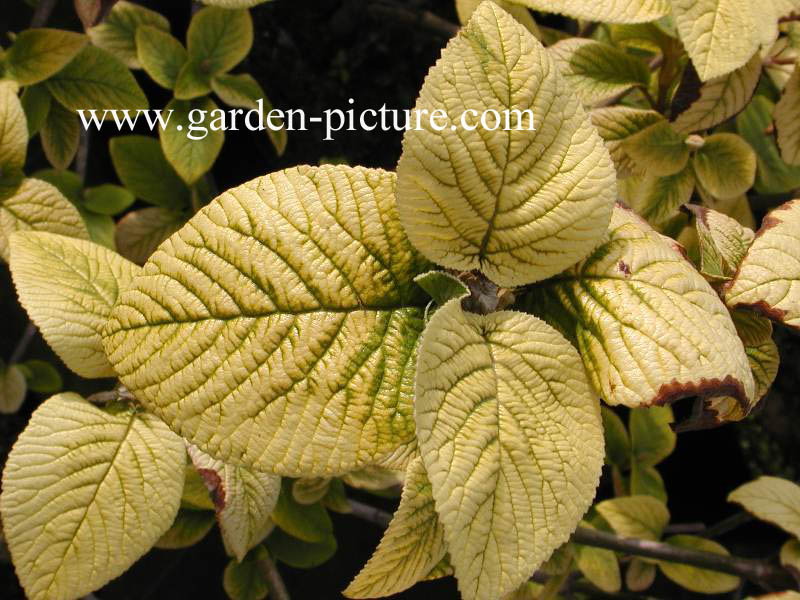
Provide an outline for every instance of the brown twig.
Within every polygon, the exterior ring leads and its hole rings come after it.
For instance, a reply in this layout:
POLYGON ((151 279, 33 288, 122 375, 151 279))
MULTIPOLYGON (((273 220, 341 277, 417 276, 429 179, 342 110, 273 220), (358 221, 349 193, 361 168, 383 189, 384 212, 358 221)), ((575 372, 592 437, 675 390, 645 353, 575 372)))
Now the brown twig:
POLYGON ((56 4, 56 0, 40 0, 31 20, 30 25, 31 28, 35 28, 42 27, 48 20, 56 4))
POLYGON ((21 337, 13 351, 9 359, 9 364, 13 364, 19 362, 24 355, 38 330, 32 322, 29 321, 21 337))

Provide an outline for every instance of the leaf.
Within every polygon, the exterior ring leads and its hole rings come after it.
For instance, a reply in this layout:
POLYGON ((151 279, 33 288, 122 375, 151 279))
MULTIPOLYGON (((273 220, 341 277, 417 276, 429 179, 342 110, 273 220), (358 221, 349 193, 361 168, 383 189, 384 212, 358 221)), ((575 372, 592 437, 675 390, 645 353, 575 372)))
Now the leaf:
POLYGON ((755 389, 747 359, 728 312, 717 294, 675 246, 675 242, 658 234, 629 210, 618 206, 613 215, 607 241, 586 260, 554 279, 537 286, 524 302, 525 308, 542 315, 575 342, 581 354, 594 389, 608 404, 634 407, 667 404, 688 396, 711 397, 733 395, 748 411, 755 389))
POLYGON ((745 107, 752 97, 761 74, 762 62, 760 55, 754 54, 752 58, 743 66, 725 75, 712 79, 701 85, 698 98, 684 111, 679 114, 672 124, 675 130, 682 133, 690 133, 711 128, 738 114, 745 107))
POLYGON ((593 104, 607 100, 636 86, 648 86, 650 78, 649 70, 641 60, 609 44, 584 38, 571 38, 559 42, 549 47, 548 51, 568 83, 584 104, 593 104))
POLYGON ((197 214, 150 258, 142 275, 121 297, 106 329, 106 348, 123 381, 139 400, 200 448, 226 461, 287 476, 329 476, 370 465, 414 442, 412 398, 417 338, 422 328, 424 297, 412 279, 428 266, 411 248, 397 220, 394 198, 394 175, 378 170, 337 166, 295 168, 261 177, 223 194, 197 214), (229 376, 228 367, 236 370, 236 382, 229 376))
POLYGON ((629 415, 629 425, 633 459, 642 465, 653 466, 661 462, 673 452, 676 444, 676 435, 670 426, 674 419, 672 409, 668 406, 654 406, 647 408, 634 408, 629 415))
POLYGON ((630 491, 632 496, 645 495, 652 496, 661 502, 666 504, 668 498, 663 480, 660 474, 656 468, 652 466, 644 465, 638 462, 633 462, 630 477, 630 491))
POLYGON ((761 520, 774 524, 796 537, 800 537, 800 486, 788 480, 776 477, 762 476, 739 487, 729 494, 728 501, 741 505, 745 510, 761 520))
MULTIPOLYGON (((509 14, 535 36, 541 40, 539 29, 529 10, 523 6, 515 5, 512 0, 492 0, 499 6, 509 14)), ((461 24, 466 25, 473 14, 480 4, 482 0, 456 0, 455 4, 457 15, 461 24)))
POLYGON ((190 444, 187 448, 190 459, 205 482, 214 501, 219 526, 226 549, 241 562, 249 550, 261 542, 273 527, 270 517, 277 503, 281 487, 280 477, 266 473, 260 473, 240 466, 228 465, 206 454, 190 444))
POLYGON ((790 539, 782 545, 780 552, 780 562, 782 566, 791 572, 794 577, 800 576, 800 542, 796 539, 790 539))
POLYGON ((188 60, 188 53, 181 43, 168 32, 150 25, 141 25, 136 29, 135 40, 138 61, 147 74, 159 85, 168 89, 175 88, 179 73, 188 60))
POLYGON ((303 478, 295 480, 292 485, 292 495, 295 501, 301 504, 313 504, 322 500, 328 493, 332 479, 319 477, 317 478, 303 478))
POLYGON ((283 530, 292 536, 306 542, 313 543, 324 542, 333 533, 333 526, 329 515, 320 503, 308 505, 298 503, 293 497, 291 481, 284 479, 282 485, 280 494, 271 519, 283 530))
POLYGON ((539 11, 559 13, 569 17, 591 21, 602 21, 608 23, 638 23, 652 21, 668 15, 670 11, 670 3, 666 0, 635 0, 609 3, 589 2, 582 0, 510 0, 513 2, 539 11))
POLYGON ((800 330, 800 242, 800 200, 793 200, 771 211, 763 220, 761 228, 757 233, 733 280, 726 285, 725 302, 732 308, 740 307, 752 309, 775 321, 800 330))
POLYGON ((78 209, 87 227, 91 241, 104 247, 115 252, 114 242, 115 228, 114 220, 110 216, 97 214, 84 209, 79 206, 78 209))
POLYGON ((324 507, 332 511, 343 514, 347 514, 352 513, 352 506, 347 496, 343 482, 339 478, 330 480, 326 495, 322 499, 322 503, 324 507))
POLYGON ((213 527, 216 521, 212 512, 208 511, 189 510, 181 508, 171 526, 159 539, 155 544, 156 549, 182 549, 195 545, 205 537, 213 527))
POLYGON ((7 365, 0 365, 0 414, 13 414, 17 412, 25 400, 27 389, 26 379, 21 369, 15 364, 7 365))
POLYGON ((123 63, 107 52, 89 44, 81 50, 70 63, 46 81, 46 85, 51 94, 63 105, 71 110, 85 109, 89 107, 98 107, 104 109, 130 110, 147 109, 149 102, 133 76, 123 63))
MULTIPOLYGON (((251 75, 245 73, 236 75, 220 74, 211 79, 211 88, 223 102, 231 106, 247 108, 252 110, 260 108, 257 101, 261 100, 264 116, 270 115, 274 108, 259 84, 251 75)), ((274 130, 271 126, 266 126, 266 132, 280 157, 283 153, 287 144, 287 133, 285 129, 274 130)), ((271 117, 268 123, 272 123, 271 117)))
POLYGON ((800 128, 796 117, 800 108, 800 70, 795 68, 784 89, 782 96, 775 106, 774 117, 778 142, 783 160, 787 163, 793 165, 800 165, 800 128))
POLYGON ((100 335, 118 295, 118 291, 131 281, 139 268, 111 251, 94 243, 44 232, 26 232, 13 235, 11 243, 11 271, 20 302, 47 342, 70 369, 86 378, 113 377, 115 373, 104 353, 100 335))
POLYGON ((88 41, 87 37, 81 34, 63 30, 44 28, 34 28, 22 31, 17 35, 13 45, 9 48, 5 55, 5 61, 8 75, 22 86, 28 86, 45 80, 57 73, 73 60, 78 53, 85 47, 88 41))
POLYGON ((615 498, 602 501, 595 505, 595 509, 608 523, 617 534, 623 537, 657 541, 661 538, 664 529, 669 522, 670 516, 666 506, 660 501, 648 495, 639 495, 615 498))
POLYGON ((590 392, 579 357, 573 347, 553 329, 535 317, 507 310, 483 315, 463 312, 459 301, 452 300, 432 315, 420 346, 416 385, 415 408, 418 442, 460 590, 463 598, 498 598, 520 586, 570 536, 593 499, 603 461, 604 449, 599 404, 590 392))
POLYGON ((189 100, 202 97, 212 92, 210 84, 210 74, 205 71, 202 62, 198 59, 190 58, 184 62, 178 73, 174 86, 174 97, 179 100, 189 100))
POLYGON ((737 221, 719 212, 703 207, 687 204, 685 208, 694 214, 701 255, 701 272, 705 275, 716 280, 727 280, 733 277, 754 238, 753 231, 740 225, 737 221))
POLYGON ((707 137, 702 147, 697 150, 693 158, 693 167, 699 183, 714 196, 721 199, 733 198, 746 192, 754 184, 756 171, 756 156, 751 147, 739 135, 727 133, 719 133, 707 137))
POLYGON ((172 100, 164 110, 173 112, 168 127, 159 131, 161 146, 165 157, 182 179, 189 185, 194 183, 211 168, 221 150, 224 140, 224 131, 209 126, 213 120, 212 111, 222 112, 209 97, 194 101, 172 100))
POLYGON ((150 548, 171 525, 179 508, 185 457, 182 441, 154 416, 127 408, 111 411, 100 410, 76 394, 68 393, 51 397, 37 409, 9 455, 3 475, 3 490, 0 499, 4 530, 17 574, 28 597, 34 600, 57 598, 78 598, 97 589, 123 572, 150 548))
POLYGON ((337 549, 337 542, 332 533, 327 533, 321 542, 306 542, 291 536, 280 529, 275 529, 265 542, 271 554, 278 560, 294 568, 303 569, 310 569, 318 566, 328 561, 335 553, 337 549))
POLYGON ((165 158, 158 140, 147 136, 130 135, 112 138, 109 143, 111 158, 117 175, 124 185, 138 198, 166 209, 180 209, 188 206, 190 202, 189 189, 165 158))
POLYGON ((93 44, 107 51, 118 59, 129 68, 134 69, 142 68, 138 59, 136 38, 138 28, 144 26, 154 27, 167 33, 170 28, 169 21, 159 13, 140 5, 124 0, 120 0, 114 6, 102 22, 88 29, 87 33, 93 44))
POLYGON ((678 214, 679 208, 690 201, 695 188, 695 176, 691 167, 687 165, 680 171, 674 174, 666 176, 659 176, 647 174, 633 187, 632 197, 628 198, 631 208, 655 227, 659 228, 663 227, 674 217, 678 214))
POLYGON ((459 279, 443 271, 430 271, 414 278, 414 281, 435 301, 437 305, 442 306, 451 299, 462 298, 469 295, 469 289, 459 279))
MULTIPOLYGON (((621 591, 621 576, 617 556, 613 551, 605 549, 575 544, 575 561, 582 574, 595 586, 604 592, 612 595, 621 591)), ((583 526, 591 527, 588 523, 582 522, 583 526)))
POLYGON ((0 81, 0 174, 4 175, 8 172, 22 169, 25 163, 28 139, 28 134, 25 114, 20 101, 17 96, 16 85, 10 82, 0 81))
MULTIPOLYGON (((699 568, 688 565, 659 560, 658 566, 667 578, 688 590, 704 594, 720 594, 730 592, 736 589, 740 583, 740 578, 729 574, 699 568)), ((677 547, 729 556, 727 550, 721 545, 715 541, 700 537, 688 535, 676 535, 665 540, 666 543, 677 547)))
POLYGON ((129 212, 117 223, 115 237, 116 247, 121 255, 135 263, 142 266, 160 244, 180 228, 184 224, 185 220, 182 214, 159 207, 151 207, 129 212))
POLYGON ((50 168, 37 171, 33 174, 33 178, 47 183, 54 187, 67 199, 73 204, 78 206, 82 203, 83 189, 83 182, 80 176, 76 173, 72 171, 59 170, 50 168))
POLYGON ((223 578, 223 586, 226 593, 231 600, 262 600, 268 596, 268 587, 260 568, 257 562, 269 560, 269 554, 263 546, 258 546, 246 557, 244 561, 238 562, 234 560, 229 561, 224 571, 223 578))
POLYGON ((209 77, 229 71, 246 57, 252 45, 253 37, 253 26, 249 11, 207 7, 194 14, 187 33, 187 47, 190 58, 201 63, 202 69, 209 77))
POLYGON ((746 64, 757 51, 759 44, 759 34, 757 28, 752 25, 757 19, 753 11, 755 6, 747 0, 672 0, 671 5, 678 33, 701 80, 706 81, 728 73, 746 64))
MULTIPOLYGON (((44 84, 37 84, 26 87, 20 100, 26 116, 28 138, 32 137, 40 130, 46 119, 52 103, 52 98, 44 84)), ((6 142, 0 142, 0 148, 5 147, 6 142)))
POLYGON ((78 117, 75 113, 65 108, 59 102, 52 102, 46 118, 41 128, 41 140, 44 152, 51 165, 58 169, 64 170, 71 164, 77 152, 80 139, 80 125, 78 117))
POLYGON ((87 29, 95 25, 105 18, 114 5, 119 0, 74 0, 74 8, 79 18, 85 29, 87 29))
POLYGON ((629 564, 625 578, 626 587, 633 592, 641 592, 647 590, 652 584, 656 575, 656 566, 643 560, 634 557, 629 564))
POLYGON ((625 177, 638 170, 636 164, 624 149, 624 140, 651 125, 664 119, 657 111, 640 109, 618 105, 594 109, 590 113, 591 121, 604 141, 617 170, 618 177, 625 177))
POLYGON ((685 136, 676 132, 668 121, 661 120, 629 137, 623 143, 623 149, 632 158, 639 168, 645 170, 649 175, 660 176, 666 176, 673 175, 682 171, 689 161, 689 149, 685 142, 685 136))
POLYGON ((273 1, 271 0, 202 0, 203 3, 207 5, 216 6, 229 9, 249 8, 263 3, 273 1))
POLYGON ((601 406, 601 412, 603 421, 606 452, 606 459, 609 464, 616 466, 622 469, 626 469, 630 467, 631 445, 629 435, 627 430, 624 424, 620 418, 613 410, 605 406, 601 406))
POLYGON ((387 596, 402 592, 427 576, 444 558, 447 552, 444 539, 444 532, 435 508, 431 485, 426 474, 422 460, 418 456, 409 466, 399 506, 373 555, 343 593, 347 598, 371 598, 387 596))
POLYGON ((51 394, 59 392, 63 386, 63 382, 60 373, 49 363, 43 360, 33 359, 17 365, 24 375, 30 390, 39 393, 44 393, 51 394))
MULTIPOLYGON (((400 218, 412 243, 427 257, 443 266, 461 270, 479 269, 499 286, 515 286, 550 277, 586 255, 601 239, 616 192, 613 166, 603 144, 550 56, 533 36, 492 2, 485 2, 477 9, 469 24, 449 43, 427 77, 415 109, 444 111, 451 126, 437 132, 427 118, 405 133, 402 156, 398 165, 397 195, 400 218), (520 110, 521 129, 489 131, 481 127, 471 132, 459 127, 466 110, 489 111, 520 110), (524 122, 532 115, 536 130, 527 129, 524 122)), ((508 113, 510 123, 519 120, 508 113)))
POLYGON ((0 257, 7 261, 9 256, 8 238, 13 232, 30 230, 50 232, 81 239, 88 239, 89 235, 80 214, 73 204, 51 185, 38 179, 25 179, 16 193, 0 202, 0 257))
POLYGON ((84 207, 93 212, 106 215, 115 215, 120 213, 132 205, 135 200, 134 196, 131 192, 124 188, 113 184, 104 184, 99 186, 88 188, 84 191, 84 207))
POLYGON ((374 492, 386 490, 392 488, 402 488, 403 484, 403 474, 393 470, 377 467, 369 465, 362 469, 348 472, 342 475, 342 479, 347 485, 356 489, 360 489, 374 492))

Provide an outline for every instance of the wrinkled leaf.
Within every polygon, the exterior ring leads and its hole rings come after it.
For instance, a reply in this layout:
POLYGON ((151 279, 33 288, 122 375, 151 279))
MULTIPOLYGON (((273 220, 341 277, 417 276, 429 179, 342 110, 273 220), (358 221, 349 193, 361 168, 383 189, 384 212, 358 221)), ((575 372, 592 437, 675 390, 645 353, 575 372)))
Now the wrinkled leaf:
POLYGON ((593 124, 604 141, 617 170, 618 177, 626 177, 635 171, 641 171, 633 160, 627 153, 623 144, 624 140, 664 118, 654 110, 639 109, 618 105, 594 109, 589 113, 593 124))
POLYGON ((797 116, 800 111, 800 69, 795 68, 794 72, 787 82, 780 100, 775 106, 774 116, 778 137, 778 141, 782 158, 788 163, 794 165, 800 165, 800 127, 797 116))
POLYGON ((539 11, 559 13, 570 17, 592 21, 602 21, 608 23, 637 23, 653 21, 669 14, 670 10, 670 3, 666 0, 630 0, 622 2, 587 2, 583 0, 510 0, 513 2, 539 11))
POLYGON ((17 96, 17 86, 11 82, 0 81, 0 174, 4 175, 6 171, 22 169, 25 163, 28 139, 28 134, 26 117, 20 100, 17 96))
POLYGON ((701 256, 701 273, 715 279, 729 279, 733 277, 754 238, 753 231, 740 225, 737 221, 723 214, 713 210, 695 205, 687 205, 687 209, 691 211, 695 216, 701 256))

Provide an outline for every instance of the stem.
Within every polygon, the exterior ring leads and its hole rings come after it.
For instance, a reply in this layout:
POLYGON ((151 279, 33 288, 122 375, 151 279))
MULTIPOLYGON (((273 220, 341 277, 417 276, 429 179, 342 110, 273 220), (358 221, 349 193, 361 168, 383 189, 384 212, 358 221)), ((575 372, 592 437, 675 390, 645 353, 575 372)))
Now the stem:
POLYGON ((742 511, 722 520, 699 534, 703 537, 709 538, 713 538, 721 536, 739 527, 740 526, 753 520, 753 517, 749 514, 742 511))
POLYGON ((82 182, 85 180, 88 160, 90 137, 89 130, 81 128, 78 148, 76 154, 74 165, 76 173, 80 176, 82 182))
POLYGON ((266 582, 269 590, 269 597, 275 600, 291 600, 290 596, 281 576, 274 562, 271 557, 268 556, 257 561, 260 571, 266 582))
POLYGON ((458 25, 444 19, 426 10, 412 9, 388 0, 376 0, 367 3, 367 11, 375 17, 385 18, 397 23, 426 29, 447 39, 457 34, 460 29, 458 25))
POLYGON ((680 534, 685 534, 704 535, 706 531, 706 526, 702 523, 696 523, 675 524, 667 526, 664 531, 665 534, 673 535, 680 534))
POLYGON ((30 25, 31 28, 35 28, 42 27, 48 20, 56 4, 56 0, 40 0, 40 1, 33 15, 30 25))
POLYGON ((19 362, 24 355, 38 330, 32 322, 28 322, 22 336, 18 342, 9 359, 9 364, 13 364, 19 362))
POLYGON ((361 519, 375 524, 384 529, 387 528, 392 518, 390 513, 355 500, 350 500, 350 504, 352 510, 351 514, 361 519))

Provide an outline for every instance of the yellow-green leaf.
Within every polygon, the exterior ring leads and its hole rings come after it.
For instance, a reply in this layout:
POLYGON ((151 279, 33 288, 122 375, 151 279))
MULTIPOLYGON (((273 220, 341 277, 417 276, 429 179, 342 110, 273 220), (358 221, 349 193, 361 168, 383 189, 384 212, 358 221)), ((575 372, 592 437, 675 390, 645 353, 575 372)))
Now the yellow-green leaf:
POLYGON ((748 0, 671 0, 673 14, 678 33, 701 80, 706 81, 733 71, 746 64, 757 50, 760 42, 758 28, 752 25, 759 17, 754 13, 756 5, 748 0))
POLYGON ((630 563, 626 571, 625 580, 626 586, 630 591, 637 592, 641 592, 647 590, 652 584, 656 575, 656 566, 643 560, 637 558, 633 558, 630 563))
POLYGON ((191 510, 206 511, 213 511, 215 507, 208 489, 202 477, 197 471, 191 461, 187 461, 181 505, 182 508, 187 508, 191 510))
POLYGON ((216 521, 213 512, 209 511, 189 510, 181 508, 171 526, 159 539, 154 546, 160 549, 180 549, 190 547, 203 539, 213 527, 216 521))
POLYGON ((655 227, 663 227, 672 218, 678 214, 679 208, 690 201, 695 187, 695 175, 689 165, 673 175, 662 176, 646 174, 633 186, 631 196, 627 199, 632 209, 655 227))
POLYGON ((244 467, 226 464, 206 454, 191 444, 187 449, 192 462, 205 482, 214 501, 219 526, 226 549, 241 562, 249 550, 262 541, 274 526, 270 518, 278 500, 278 496, 281 490, 281 479, 277 476, 248 469, 244 467))
POLYGON ((781 547, 780 554, 780 564, 791 571, 795 577, 800 576, 800 542, 796 539, 790 539, 781 547))
POLYGON ((201 69, 210 76, 226 72, 238 64, 249 53, 253 39, 253 26, 251 17, 248 10, 233 10, 214 7, 200 9, 192 18, 187 34, 187 47, 190 58, 203 64, 201 69))
POLYGON ((711 278, 716 279, 731 279, 735 274, 748 249, 754 238, 753 231, 740 225, 737 221, 723 214, 713 210, 695 205, 687 205, 687 209, 691 211, 695 216, 701 255, 701 272, 711 278))
POLYGON ((597 511, 608 523, 616 533, 624 537, 658 541, 669 521, 670 515, 664 503, 649 495, 636 495, 605 500, 595 505, 597 511))
MULTIPOLYGON (((693 566, 665 561, 659 561, 658 566, 666 577, 681 586, 691 591, 702 594, 723 594, 734 590, 740 585, 740 578, 730 574, 698 568, 693 566)), ((710 539, 688 535, 676 535, 665 540, 666 543, 681 548, 706 552, 725 556, 729 556, 728 551, 720 544, 710 539)))
MULTIPOLYGON (((577 567, 586 578, 599 589, 609 594, 615 594, 621 590, 621 576, 617 556, 613 551, 601 548, 575 544, 574 549, 574 557, 577 567)), ((584 521, 580 524, 584 527, 593 528, 590 524, 584 521)))
POLYGON ((283 478, 280 494, 272 516, 273 521, 284 531, 293 537, 309 543, 317 543, 324 542, 333 533, 333 526, 329 515, 321 503, 307 505, 299 503, 295 500, 292 491, 292 481, 283 478))
POLYGON ((664 176, 673 175, 682 171, 689 161, 689 149, 685 142, 685 136, 677 132, 670 123, 664 120, 660 120, 652 125, 627 138, 623 143, 623 148, 634 161, 640 169, 653 176, 664 176))
POLYGON ((154 416, 127 408, 104 411, 90 404, 78 395, 69 393, 51 397, 37 409, 9 455, 3 475, 3 490, 0 499, 4 530, 18 577, 29 599, 78 598, 95 590, 122 573, 151 547, 171 525, 179 508, 185 459, 183 442, 154 416))
POLYGON ((276 528, 268 538, 265 543, 271 555, 276 559, 292 567, 300 569, 309 569, 323 564, 333 556, 337 549, 337 541, 333 534, 329 532, 319 542, 309 542, 293 537, 281 529, 276 528))
POLYGON ((69 368, 84 377, 111 377, 115 374, 105 355, 100 335, 121 288, 128 284, 140 268, 111 251, 91 242, 43 232, 15 233, 11 241, 11 271, 20 301, 48 343, 69 368))
POLYGON ((728 501, 737 503, 757 518, 774 524, 796 537, 800 537, 800 486, 792 481, 772 476, 763 476, 741 486, 729 494, 728 501))
POLYGON ((735 277, 727 286, 725 301, 730 307, 748 307, 774 320, 785 324, 796 329, 800 329, 800 200, 793 200, 772 211, 764 220, 735 277))
POLYGON ((428 479, 422 460, 418 456, 409 466, 400 503, 378 547, 367 563, 343 593, 348 598, 375 598, 399 593, 425 578, 444 558, 447 552, 444 539, 444 531, 435 510, 431 484, 428 479))
POLYGON ((77 208, 52 185, 37 179, 25 179, 13 195, 0 201, 0 257, 7 261, 9 256, 9 237, 13 232, 30 230, 51 232, 80 239, 89 239, 89 233, 77 208))
POLYGON ((603 420, 607 462, 622 469, 626 469, 630 466, 631 450, 631 444, 628 432, 624 424, 618 415, 609 407, 603 406, 601 411, 603 420))
POLYGON ((588 2, 584 0, 511 0, 514 4, 519 4, 539 11, 559 13, 572 18, 611 23, 637 23, 653 21, 669 14, 670 10, 669 0, 654 0, 598 1, 588 2))
POLYGON ((17 95, 17 86, 12 82, 0 81, 0 174, 5 174, 5 171, 10 171, 22 169, 25 163, 28 139, 28 134, 26 116, 21 103, 17 95))
MULTIPOLYGON (((29 137, 33 137, 39 130, 43 124, 51 107, 52 102, 52 98, 44 84, 36 84, 26 87, 20 99, 26 118, 29 137)), ((5 143, 0 142, 0 148, 6 147, 5 143)))
POLYGON ((756 156, 753 150, 744 139, 735 134, 727 133, 717 133, 706 138, 702 147, 697 150, 693 158, 693 167, 699 183, 715 197, 722 199, 728 199, 736 197, 747 191, 754 184, 756 172, 756 156))
POLYGON ((593 104, 609 99, 638 85, 647 87, 650 79, 649 70, 643 61, 609 44, 584 38, 571 38, 559 42, 549 47, 548 51, 569 85, 585 105, 593 104))
POLYGON ((142 68, 137 56, 137 28, 147 26, 168 32, 170 27, 168 20, 159 13, 134 3, 123 0, 119 0, 100 24, 90 28, 87 33, 93 44, 109 52, 131 69, 142 68))
POLYGON ((43 28, 35 28, 22 31, 17 35, 13 45, 8 50, 5 55, 5 60, 9 76, 21 85, 26 86, 42 81, 52 76, 66 66, 86 45, 88 41, 87 37, 81 34, 63 30, 43 28))
POLYGON ((750 100, 758 82, 762 67, 761 55, 755 54, 744 66, 725 75, 712 79, 701 85, 698 98, 683 112, 674 120, 673 125, 678 132, 687 133, 709 129, 725 121, 740 112, 750 100))
POLYGON ((167 128, 159 130, 161 146, 165 157, 182 179, 189 185, 194 183, 211 168, 221 150, 225 137, 223 129, 212 126, 215 118, 211 111, 217 111, 217 116, 222 112, 212 100, 206 97, 195 101, 173 100, 166 106, 165 111, 173 111, 167 128))
POLYGON ((641 171, 627 153, 623 145, 624 140, 664 118, 654 110, 639 109, 620 105, 594 109, 589 113, 593 124, 604 141, 617 170, 618 177, 626 177, 635 171, 641 171))
POLYGON ((800 69, 795 68, 794 72, 787 82, 780 99, 775 106, 774 117, 778 142, 783 160, 792 165, 800 165, 800 127, 797 116, 800 111, 800 69))
POLYGON ((52 166, 58 169, 66 169, 72 162, 78 149, 80 138, 80 124, 77 114, 65 108, 58 102, 52 102, 46 118, 41 128, 41 140, 43 149, 48 160, 52 166))
POLYGON ((550 277, 587 255, 600 241, 616 194, 614 170, 608 152, 546 50, 530 33, 492 2, 482 3, 468 24, 448 45, 426 79, 415 109, 439 112, 438 124, 446 123, 442 131, 427 117, 404 135, 403 153, 398 166, 398 204, 400 217, 411 240, 429 259, 447 267, 466 270, 479 269, 500 286, 514 286, 550 277), (479 115, 488 110, 509 111, 510 131, 489 131, 480 126, 471 132, 461 127, 462 114, 471 125, 468 109, 479 115), (530 130, 531 117, 536 129, 530 130))
POLYGON ((668 406, 655 406, 647 408, 636 408, 631 410, 629 417, 629 426, 631 438, 632 454, 635 461, 643 465, 654 466, 662 461, 673 452, 676 444, 676 435, 670 425, 674 421, 673 410, 668 406))
POLYGON ((138 61, 147 74, 159 85, 168 89, 174 89, 181 70, 188 60, 188 53, 181 43, 168 32, 150 25, 142 25, 137 28, 135 40, 138 61))
POLYGON ((663 503, 666 503, 668 498, 664 482, 658 470, 654 467, 635 461, 632 465, 630 477, 630 491, 631 495, 646 495, 651 496, 663 503))
POLYGON ((292 485, 292 495, 295 501, 301 504, 313 504, 322 500, 327 494, 330 488, 331 478, 317 477, 315 478, 303 478, 295 480, 292 485))
POLYGON ((412 249, 398 221, 394 199, 395 175, 378 170, 337 166, 293 168, 265 176, 223 193, 159 247, 144 267, 144 272, 121 296, 106 328, 105 346, 122 379, 137 398, 193 443, 222 460, 288 476, 328 476, 373 464, 414 441, 412 401, 417 339, 421 330, 425 298, 412 279, 427 265, 412 249))
POLYGON ((629 210, 619 207, 614 212, 607 240, 591 257, 554 279, 539 285, 530 293, 526 305, 536 314, 542 315, 576 342, 595 390, 608 404, 635 407, 670 403, 688 396, 710 397, 732 395, 748 410, 755 394, 755 386, 745 352, 727 310, 717 294, 675 246, 675 242, 657 233, 629 210))
POLYGON ((115 242, 119 253, 130 261, 140 265, 144 264, 157 247, 184 224, 185 220, 182 214, 159 207, 150 207, 129 212, 117 223, 115 233, 115 242))
POLYGON ((128 110, 147 109, 149 102, 133 76, 125 65, 112 55, 98 47, 90 45, 83 48, 69 64, 47 80, 46 85, 51 94, 64 106, 72 110, 91 108, 128 110))
POLYGON ((469 295, 469 291, 465 284, 455 277, 444 271, 431 271, 415 277, 414 281, 425 290, 428 295, 440 306, 452 299, 458 298, 462 298, 469 295))
POLYGON ((232 600, 262 600, 268 596, 268 587, 262 569, 259 565, 259 561, 271 560, 267 551, 263 546, 257 546, 241 563, 234 560, 229 561, 223 573, 223 587, 228 597, 232 600))
POLYGON ((115 215, 120 213, 129 207, 134 203, 135 199, 134 195, 128 190, 120 186, 112 184, 104 184, 84 189, 84 200, 83 205, 86 209, 98 214, 105 215, 115 215))
POLYGON ((577 352, 560 334, 535 317, 508 310, 482 315, 463 312, 459 300, 450 301, 432 316, 421 343, 418 362, 415 403, 418 442, 462 597, 469 599, 496 599, 514 590, 569 538, 594 497, 604 456, 602 425, 599 404, 590 391, 577 352))
POLYGON ((205 96, 211 92, 211 75, 205 70, 201 59, 190 58, 184 62, 178 73, 174 86, 174 97, 179 100, 189 100, 205 96))
POLYGON ((27 390, 26 378, 18 365, 12 364, 7 366, 0 364, 0 414, 12 414, 18 411, 25 399, 27 390))
MULTIPOLYGON (((539 29, 529 10, 523 6, 515 5, 512 0, 492 0, 503 9, 510 14, 528 30, 539 39, 541 39, 539 29)), ((456 0, 455 4, 458 17, 461 24, 466 25, 471 17, 483 0, 456 0)))

